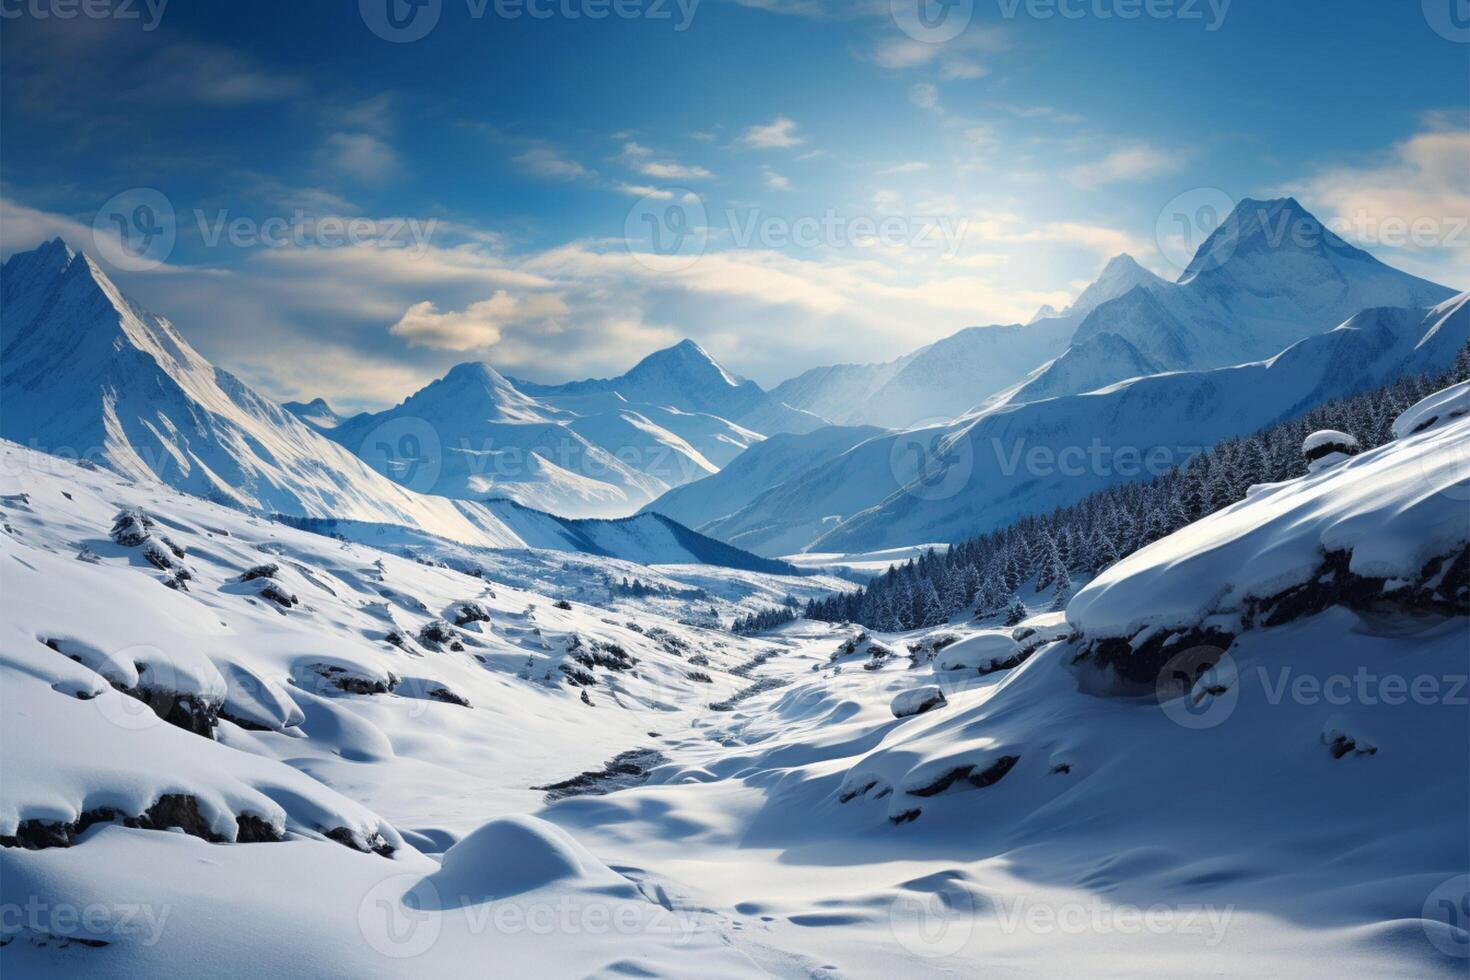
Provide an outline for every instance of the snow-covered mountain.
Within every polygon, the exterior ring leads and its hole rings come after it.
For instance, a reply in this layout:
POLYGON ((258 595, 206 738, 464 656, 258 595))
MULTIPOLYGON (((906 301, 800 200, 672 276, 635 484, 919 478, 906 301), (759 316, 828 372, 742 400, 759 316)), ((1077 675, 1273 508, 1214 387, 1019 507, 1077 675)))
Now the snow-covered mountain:
MULTIPOLYGON (((360 416, 319 431, 204 359, 169 322, 130 303, 96 264, 58 239, 9 259, 0 270, 0 399, 0 437, 44 452, 90 461, 141 483, 160 482, 192 494, 253 512, 340 521, 377 528, 398 527, 470 545, 511 548, 542 547, 571 550, 579 539, 564 536, 553 543, 532 512, 486 504, 483 496, 464 492, 457 501, 431 493, 491 472, 483 456, 520 451, 525 464, 516 474, 529 489, 525 496, 558 504, 601 493, 610 499, 609 511, 626 515, 672 484, 638 471, 578 435, 568 415, 522 395, 485 365, 464 365, 384 417, 360 416), (600 469, 620 484, 593 480, 536 454, 542 446, 571 453, 574 466, 600 469), (490 420, 481 428, 448 428, 455 419, 490 420), (430 452, 443 431, 447 453, 430 452)), ((637 536, 674 541, 658 553, 669 560, 746 565, 759 561, 655 520, 641 520, 623 540, 633 561, 648 553, 636 543, 637 536)), ((662 457, 670 472, 702 475, 715 469, 681 440, 660 430, 652 434, 674 457, 662 457)), ((314 402, 307 414, 319 420, 331 409, 314 402)))
POLYGON ((796 411, 755 384, 728 371, 697 343, 686 339, 675 346, 650 354, 624 375, 609 379, 594 379, 549 386, 519 379, 512 382, 519 390, 553 404, 563 404, 565 400, 583 400, 590 396, 616 395, 639 411, 643 406, 721 418, 763 435, 809 431, 826 423, 809 412, 796 411))
POLYGON ((1044 310, 1031 323, 967 328, 894 361, 882 364, 833 366, 812 369, 772 389, 772 396, 784 402, 844 425, 872 424, 893 428, 906 428, 956 418, 1020 383, 1040 367, 1065 351, 1079 325, 1094 308, 1138 288, 1150 290, 1169 285, 1125 254, 1111 259, 1100 275, 1066 311, 1044 310))
POLYGON ((319 431, 334 428, 343 421, 343 417, 334 410, 324 398, 317 398, 309 402, 284 402, 281 407, 319 431))
POLYGON ((0 437, 54 454, 88 459, 136 481, 161 481, 189 493, 250 510, 410 525, 456 540, 488 543, 512 538, 490 515, 410 492, 375 473, 362 462, 197 353, 171 323, 132 304, 93 261, 56 238, 33 251, 14 254, 0 269, 0 397, 0 437))
MULTIPOLYGON (((663 514, 690 527, 705 526, 714 534, 716 525, 747 507, 759 507, 763 495, 788 479, 791 474, 843 454, 860 444, 884 433, 884 429, 872 426, 828 426, 806 434, 787 434, 775 436, 750 449, 718 473, 670 492, 644 508, 644 512, 663 514)), ((816 528, 807 528, 800 539, 805 540, 816 528)), ((777 527, 766 528, 768 534, 777 534, 777 527)), ((786 553, 777 548, 769 554, 786 553)), ((791 533, 783 528, 779 534, 791 533)))
MULTIPOLYGON (((651 476, 587 439, 572 426, 574 416, 541 403, 519 391, 487 363, 463 363, 390 410, 358 415, 325 432, 328 437, 353 451, 376 470, 419 491, 460 500, 514 499, 529 506, 579 516, 615 516, 629 513, 679 481, 651 476)), ((690 471, 701 476, 713 468, 695 454, 682 460, 690 471)), ((645 432, 647 445, 629 444, 652 458, 659 437, 651 426, 645 432)), ((665 458, 671 476, 677 471, 679 460, 665 458)), ((682 440, 669 440, 675 446, 688 449, 682 440)))
POLYGON ((294 530, 179 493, 0 445, 0 873, 13 913, 0 922, 0 964, 7 975, 197 976, 202 962, 225 975, 467 976, 493 961, 523 975, 895 976, 972 973, 997 960, 1021 975, 1092 975, 1108 962, 1175 975, 1457 976, 1469 936, 1461 905, 1467 868, 1464 655, 1470 612, 1470 526, 1465 511, 1470 392, 1461 384, 1402 416, 1393 443, 1297 481, 1275 485, 1126 559, 1087 585, 1067 610, 1000 631, 965 621, 892 636, 801 621, 759 638, 695 627, 640 609, 590 607, 438 565, 294 530))
POLYGON ((1143 463, 1156 453, 1154 465, 1178 463, 1198 449, 1231 436, 1245 434, 1333 398, 1372 388, 1404 375, 1446 371, 1470 338, 1470 292, 1428 310, 1367 309, 1330 332, 1309 337, 1268 360, 1215 370, 1166 373, 1140 378, 1090 393, 998 408, 936 436, 942 449, 928 457, 932 464, 917 484, 911 481, 866 512, 851 517, 812 544, 817 551, 860 551, 920 540, 948 541, 992 528, 1016 518, 1071 503, 1093 490, 1149 475, 1143 463))
POLYGON ((1403 375, 1445 370, 1470 336, 1470 293, 1429 309, 1377 309, 1364 311, 1333 331, 1309 337, 1268 360, 1221 369, 1156 374, 1087 393, 995 406, 956 423, 881 435, 828 456, 794 457, 767 478, 767 490, 734 511, 718 496, 718 483, 708 483, 713 500, 700 501, 704 480, 682 490, 677 500, 680 512, 693 518, 718 513, 693 527, 758 554, 779 555, 798 551, 861 552, 931 541, 955 541, 1030 514, 1074 502, 1088 493, 1123 481, 1148 477, 1148 467, 1168 468, 1198 449, 1228 437, 1244 434, 1338 396, 1365 390, 1403 375))
POLYGON ((1242 201, 1204 243, 1177 284, 1151 278, 1107 301, 1095 304, 1078 326, 1068 353, 1010 396, 1016 402, 1081 392, 1146 373, 1219 367, 1267 357, 1304 338, 1329 329, 1362 310, 1378 307, 1426 308, 1452 296, 1454 291, 1389 267, 1335 235, 1292 198, 1242 201))

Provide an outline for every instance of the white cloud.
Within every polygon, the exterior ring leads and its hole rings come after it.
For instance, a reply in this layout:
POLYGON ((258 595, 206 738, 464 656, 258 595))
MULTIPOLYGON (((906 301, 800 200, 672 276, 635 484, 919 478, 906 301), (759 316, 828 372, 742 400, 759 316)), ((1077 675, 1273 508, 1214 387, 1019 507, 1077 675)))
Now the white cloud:
POLYGON ((643 176, 661 180, 679 181, 708 179, 713 177, 712 172, 702 166, 692 165, 685 165, 671 159, 656 159, 655 151, 636 142, 629 141, 624 144, 621 156, 624 164, 643 176))
POLYGON ((1145 144, 1136 144, 1115 150, 1100 160, 1074 167, 1068 174, 1069 180, 1079 188, 1088 189, 1119 182, 1142 180, 1176 173, 1184 166, 1183 154, 1161 150, 1145 144))
POLYGON ((524 169, 534 175, 548 179, 570 181, 586 178, 595 177, 595 173, 576 161, 562 157, 555 147, 543 142, 533 142, 522 152, 514 157, 514 161, 524 169))
POLYGON ((1465 267, 1470 266, 1470 129, 1435 126, 1397 144, 1370 165, 1332 167, 1291 188, 1343 236, 1364 247, 1389 249, 1395 262, 1410 261, 1420 275, 1455 280, 1448 284, 1461 289, 1470 277, 1465 267))
POLYGON ((390 334, 406 339, 411 344, 452 351, 489 350, 500 342, 505 331, 515 328, 542 330, 549 333, 559 332, 557 320, 571 312, 560 295, 552 294, 534 294, 521 298, 501 289, 489 299, 470 304, 464 310, 441 312, 432 301, 422 301, 411 306, 389 330, 390 334))
POLYGON ((912 161, 899 164, 877 171, 877 176, 887 176, 924 172, 932 169, 928 162, 912 161))
POLYGON ((882 68, 901 72, 937 64, 942 77, 953 80, 981 78, 987 71, 977 56, 1004 51, 1008 45, 1007 35, 999 28, 979 28, 973 26, 947 44, 922 41, 900 34, 891 34, 878 41, 867 57, 882 68))
POLYGON ((767 187, 773 190, 785 192, 790 192, 795 190, 794 186, 789 178, 768 167, 762 169, 767 187))
POLYGON ((400 172, 401 165, 397 152, 386 142, 374 134, 338 132, 328 136, 323 153, 327 165, 334 171, 354 180, 370 184, 378 184, 388 181, 400 172))
POLYGON ((910 102, 917 107, 926 110, 936 110, 940 107, 938 87, 931 83, 919 83, 912 86, 909 91, 910 102))
POLYGON ((772 122, 762 125, 756 125, 749 128, 741 138, 746 145, 760 149, 782 149, 795 147, 804 143, 805 139, 795 133, 798 127, 797 123, 787 117, 778 115, 772 122))
POLYGON ((638 197, 645 197, 660 200, 672 200, 674 195, 671 191, 652 186, 623 183, 616 185, 616 189, 622 193, 638 197))

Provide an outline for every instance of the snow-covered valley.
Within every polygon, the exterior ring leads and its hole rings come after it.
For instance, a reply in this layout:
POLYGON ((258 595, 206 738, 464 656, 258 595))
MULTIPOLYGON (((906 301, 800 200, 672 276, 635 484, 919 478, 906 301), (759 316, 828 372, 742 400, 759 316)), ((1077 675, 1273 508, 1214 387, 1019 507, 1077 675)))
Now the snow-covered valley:
MULTIPOLYGON (((0 961, 9 975, 481 975, 485 968, 566 975, 891 976, 994 970, 1002 975, 1235 973, 1447 976, 1463 969, 1467 807, 1465 675, 1470 424, 1464 384, 1405 414, 1396 442, 1298 481, 1270 488, 1123 561, 1082 589, 1065 616, 1043 615, 1013 631, 964 621, 899 636, 802 621, 756 638, 679 622, 658 597, 629 596, 615 611, 581 603, 562 555, 506 552, 466 575, 459 547, 407 558, 303 531, 10 445, 3 447, 3 795, 0 865, 7 893, 33 897, 4 923, 0 961), (1335 574, 1322 555, 1347 555, 1335 574)), ((674 567, 650 572, 699 587, 722 609, 811 581, 674 567)))

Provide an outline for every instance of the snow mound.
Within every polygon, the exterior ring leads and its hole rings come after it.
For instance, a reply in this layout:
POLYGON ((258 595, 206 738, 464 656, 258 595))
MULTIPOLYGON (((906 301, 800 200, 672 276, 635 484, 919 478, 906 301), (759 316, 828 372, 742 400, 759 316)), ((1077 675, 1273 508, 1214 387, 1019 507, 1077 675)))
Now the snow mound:
POLYGON ((1393 431, 1396 438, 1402 439, 1446 422, 1461 418, 1470 413, 1470 380, 1443 390, 1421 401, 1402 414, 1393 424, 1393 431))
POLYGON ((541 889, 555 884, 573 882, 582 886, 622 881, 563 830, 535 817, 515 816, 489 822, 451 847, 444 855, 441 870, 431 879, 440 896, 467 902, 492 901, 541 889))
MULTIPOLYGON (((1107 570, 1082 589, 1066 609, 1070 626, 1090 638, 1131 637, 1148 627, 1170 630, 1193 628, 1213 616, 1242 616, 1251 605, 1315 581, 1333 553, 1348 555, 1345 571, 1361 578, 1420 585, 1453 606, 1464 602, 1465 586, 1433 563, 1451 561, 1470 543, 1470 466, 1470 418, 1452 419, 1296 481, 1264 487, 1247 499, 1145 548, 1107 570)), ((1435 412, 1423 405, 1454 404, 1452 388, 1407 411, 1405 419, 1422 419, 1435 412)))

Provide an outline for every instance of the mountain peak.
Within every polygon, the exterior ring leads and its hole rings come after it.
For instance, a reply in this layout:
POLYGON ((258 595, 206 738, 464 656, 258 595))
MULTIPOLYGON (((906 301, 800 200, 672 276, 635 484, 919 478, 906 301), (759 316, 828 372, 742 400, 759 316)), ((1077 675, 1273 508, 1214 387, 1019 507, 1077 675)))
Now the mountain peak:
POLYGON ((1355 261, 1377 262, 1365 252, 1349 244, 1325 226, 1293 197, 1273 199, 1242 199, 1202 245, 1179 281, 1184 284, 1200 275, 1218 271, 1238 259, 1275 253, 1281 255, 1292 253, 1317 256, 1329 260, 1334 257, 1355 261))
POLYGON ((1138 287, 1157 288, 1163 285, 1164 281, 1143 267, 1129 253, 1121 253, 1109 260, 1096 280, 1088 286, 1067 311, 1069 315, 1085 316, 1104 303, 1118 298, 1138 287))
POLYGON ((1147 272, 1130 254, 1125 252, 1112 257, 1103 269, 1102 277, 1113 275, 1130 274, 1138 272, 1147 272))
POLYGON ((450 369, 443 377, 444 381, 459 384, 482 384, 494 387, 511 387, 510 382, 489 363, 484 361, 471 361, 459 364, 450 369))
POLYGON ((696 341, 687 338, 672 346, 655 352, 647 356, 628 372, 625 378, 639 381, 668 380, 692 381, 697 383, 722 385, 734 388, 741 387, 745 382, 728 371, 696 341))

